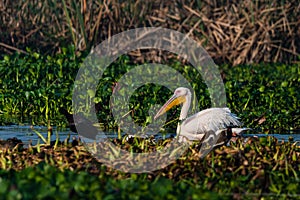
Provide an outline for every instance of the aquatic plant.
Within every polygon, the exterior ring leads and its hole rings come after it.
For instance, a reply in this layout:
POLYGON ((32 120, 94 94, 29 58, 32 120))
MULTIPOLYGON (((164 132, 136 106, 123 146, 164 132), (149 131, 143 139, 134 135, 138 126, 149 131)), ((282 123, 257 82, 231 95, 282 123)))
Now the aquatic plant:
MULTIPOLYGON (((250 198, 269 197, 278 198, 293 197, 300 194, 298 186, 299 182, 300 149, 297 143, 285 142, 278 142, 277 138, 269 137, 257 139, 251 139, 245 145, 241 139, 229 146, 223 146, 212 151, 203 160, 199 156, 199 144, 193 144, 187 150, 177 161, 162 169, 148 173, 130 174, 115 170, 104 165, 89 154, 79 141, 74 140, 70 144, 59 143, 55 150, 52 145, 30 146, 29 148, 17 149, 0 148, 1 171, 1 191, 7 195, 14 191, 23 195, 31 195, 28 187, 21 187, 24 183, 40 184, 37 188, 35 195, 57 195, 57 191, 63 190, 61 195, 71 194, 75 187, 82 188, 86 196, 93 195, 94 187, 88 187, 89 184, 102 184, 104 188, 100 190, 106 195, 128 195, 128 191, 135 192, 133 188, 140 188, 141 191, 136 191, 139 195, 151 196, 151 189, 141 189, 145 188, 165 188, 161 195, 175 194, 168 189, 172 185, 177 196, 181 190, 182 195, 194 195, 198 198, 199 191, 212 195, 223 196, 230 198, 237 198, 246 197, 250 198), (43 181, 48 181, 48 189, 51 193, 44 193, 43 181), (183 192, 180 188, 189 190, 183 192), (37 165, 37 169, 30 168, 37 165), (22 181, 23 177, 28 177, 22 181), (111 180, 115 184, 110 184, 111 180), (82 176, 87 178, 78 178, 82 176), (15 185, 14 189, 10 188, 15 185), (56 166, 55 168, 49 166, 56 166)), ((113 143, 125 150, 137 152, 148 152, 168 144, 170 140, 154 142, 148 139, 139 139, 123 140, 113 139, 113 143)), ((127 161, 124 157, 120 162, 127 161)), ((74 195, 82 195, 75 192, 74 195)))
MULTIPOLYGON (((6 56, 0 62, 1 85, 0 94, 0 113, 12 115, 26 116, 32 118, 32 122, 47 125, 50 119, 51 125, 66 126, 66 121, 60 111, 62 107, 72 114, 71 102, 75 76, 84 56, 80 57, 76 56, 73 49, 65 49, 62 53, 55 56, 43 56, 37 53, 29 51, 29 55, 22 55, 6 56), (33 118, 39 116, 37 120, 33 118)), ((298 64, 289 65, 279 64, 255 64, 232 67, 227 65, 219 66, 224 80, 228 105, 232 112, 237 113, 246 126, 268 132, 274 129, 278 131, 287 131, 299 129, 300 125, 299 101, 300 97, 299 86, 300 69, 298 64)), ((118 116, 112 116, 110 100, 114 89, 123 89, 117 82, 124 74, 136 66, 128 56, 123 56, 118 59, 106 69, 98 83, 97 91, 92 91, 95 95, 94 102, 99 121, 105 129, 119 129, 118 116)), ((129 106, 117 105, 119 110, 125 113, 124 117, 132 117, 137 124, 144 126, 152 122, 147 113, 154 104, 163 104, 173 92, 166 88, 152 84, 147 84, 135 90, 129 100, 129 106)), ((207 87, 203 82, 202 77, 188 64, 173 61, 168 64, 178 71, 191 83, 199 102, 199 107, 193 107, 193 112, 211 107, 209 93, 207 87)), ((177 109, 172 109, 169 116, 168 121, 175 121, 179 113, 177 109)), ((175 130, 176 123, 168 123, 165 130, 175 130)))

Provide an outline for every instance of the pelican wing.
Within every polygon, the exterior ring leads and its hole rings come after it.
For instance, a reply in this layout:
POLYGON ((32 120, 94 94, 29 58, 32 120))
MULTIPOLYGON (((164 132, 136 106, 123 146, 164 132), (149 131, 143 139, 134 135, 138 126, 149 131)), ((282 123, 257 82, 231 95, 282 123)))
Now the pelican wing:
POLYGON ((204 110, 188 118, 184 121, 182 122, 181 127, 181 131, 184 135, 184 133, 191 134, 204 134, 210 131, 216 132, 217 131, 221 129, 223 129, 230 126, 239 126, 243 124, 239 121, 237 116, 231 112, 229 108, 210 108, 205 110, 204 110))

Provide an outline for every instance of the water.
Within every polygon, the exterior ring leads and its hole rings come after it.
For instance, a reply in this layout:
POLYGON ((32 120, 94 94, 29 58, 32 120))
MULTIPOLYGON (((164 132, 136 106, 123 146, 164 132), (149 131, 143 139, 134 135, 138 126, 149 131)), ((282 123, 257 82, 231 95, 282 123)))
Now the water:
MULTIPOLYGON (((42 134, 46 139, 47 137, 48 131, 47 127, 43 126, 33 126, 33 127, 29 125, 8 125, 6 126, 0 126, 0 140, 6 140, 6 139, 15 137, 21 140, 25 144, 23 145, 28 145, 30 142, 33 146, 34 145, 38 143, 39 139, 41 143, 43 142, 39 137, 34 131, 35 130, 42 134)), ((253 133, 253 131, 250 131, 250 132, 243 135, 246 137, 256 136, 259 137, 273 136, 276 138, 280 141, 288 141, 291 136, 293 138, 293 142, 299 142, 300 144, 300 135, 299 131, 294 133, 295 134, 271 134, 253 133)), ((67 128, 62 129, 62 128, 59 129, 55 127, 53 127, 53 133, 51 137, 51 141, 55 140, 56 138, 56 133, 58 133, 60 141, 64 141, 67 137, 74 138, 72 137, 78 138, 78 134, 71 131, 67 128)), ((106 134, 107 137, 112 138, 117 137, 116 133, 111 132, 106 134)), ((162 138, 162 134, 158 134, 154 137, 161 138, 162 138)), ((166 134, 166 138, 170 137, 172 135, 174 136, 174 134, 166 134)))
POLYGON ((290 139, 288 138, 293 138, 293 142, 299 142, 300 144, 300 134, 245 134, 245 136, 249 136, 248 135, 260 137, 272 136, 276 138, 280 141, 287 141, 290 139))
MULTIPOLYGON (((30 144, 34 145, 38 143, 38 139, 42 144, 43 142, 39 137, 34 131, 34 130, 40 133, 47 139, 48 132, 48 128, 44 126, 40 126, 20 125, 10 125, 8 126, 0 126, 0 140, 6 140, 6 139, 15 137, 21 140, 26 145, 30 144)), ((51 137, 51 141, 56 139, 56 132, 58 132, 59 138, 60 141, 64 141, 65 139, 69 137, 71 138, 76 137, 78 138, 78 134, 72 132, 68 129, 58 129, 55 127, 53 127, 53 133, 51 137)))

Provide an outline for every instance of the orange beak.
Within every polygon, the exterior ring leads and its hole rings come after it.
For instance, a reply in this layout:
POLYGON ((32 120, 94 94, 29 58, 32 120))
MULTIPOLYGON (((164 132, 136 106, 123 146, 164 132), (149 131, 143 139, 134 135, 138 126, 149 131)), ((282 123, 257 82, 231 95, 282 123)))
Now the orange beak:
POLYGON ((177 96, 175 93, 161 108, 157 113, 154 118, 154 119, 158 119, 157 118, 165 113, 173 107, 182 103, 186 101, 186 98, 183 96, 177 96))

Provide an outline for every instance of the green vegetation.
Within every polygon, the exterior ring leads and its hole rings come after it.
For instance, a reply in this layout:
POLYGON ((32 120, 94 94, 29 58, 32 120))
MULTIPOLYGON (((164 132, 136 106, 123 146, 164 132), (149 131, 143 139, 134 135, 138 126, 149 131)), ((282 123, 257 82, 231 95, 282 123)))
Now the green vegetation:
POLYGON ((168 179, 162 177, 158 178, 154 181, 145 180, 140 178, 136 178, 124 179, 119 180, 109 176, 102 177, 101 179, 86 172, 75 173, 69 170, 62 171, 47 164, 41 163, 34 168, 30 167, 20 172, 12 171, 0 171, 0 187, 1 185, 0 193, 2 198, 9 199, 71 199, 80 199, 78 198, 87 199, 156 199, 185 199, 189 198, 196 199, 209 199, 218 197, 217 194, 208 190, 198 189, 196 187, 185 182, 175 183, 168 179))
MULTIPOLYGON (((118 33, 137 27, 162 27, 180 31, 192 38, 205 47, 211 57, 218 63, 232 63, 219 66, 226 90, 228 107, 241 118, 245 126, 267 133, 286 133, 300 130, 300 100, 299 25, 300 27, 298 1, 275 1, 185 1, 129 1, 117 0, 105 1, 83 0, 79 2, 74 0, 20 1, 7 0, 1 4, 0 47, 0 125, 12 122, 12 114, 21 120, 26 118, 31 120, 31 124, 47 125, 49 129, 47 139, 35 130, 40 139, 37 145, 24 147, 19 140, 0 141, 0 199, 179 199, 276 199, 299 198, 300 156, 299 142, 288 141, 279 143, 274 137, 252 138, 246 143, 240 139, 228 146, 222 146, 212 151, 202 160, 199 156, 200 145, 196 142, 178 159, 165 168, 148 173, 132 174, 121 172, 104 165, 101 161, 93 158, 80 141, 76 140, 69 142, 69 138, 62 142, 58 140, 58 132, 56 141, 50 141, 52 126, 66 126, 67 122, 60 112, 62 107, 72 114, 72 95, 76 74, 88 51, 96 44, 118 33)), ((111 104, 110 99, 114 91, 124 93, 124 87, 118 83, 123 75, 141 63, 166 63, 185 77, 190 83, 199 102, 199 107, 192 106, 194 111, 211 107, 209 92, 200 75, 187 63, 179 61, 176 55, 167 52, 162 59, 157 57, 162 52, 137 50, 119 58, 104 72, 96 91, 87 91, 96 107, 99 122, 107 129, 122 130, 122 124, 116 120, 131 118, 137 123, 144 126, 153 122, 148 113, 153 112, 153 105, 164 103, 173 93, 166 88, 158 85, 148 84, 137 88, 130 98, 128 107, 122 103, 111 104), (119 116, 113 117, 110 105, 119 110, 119 116)), ((142 152, 157 151, 170 144, 171 139, 157 140, 136 138, 127 140, 119 137, 110 141, 127 152, 142 152)), ((173 108, 168 116, 165 132, 175 132, 179 108, 173 108)), ((106 156, 119 154, 112 149, 103 149, 106 156)), ((117 165, 122 166, 128 159, 123 157, 117 165)), ((127 81, 128 86, 135 85, 127 81)))
POLYGON ((292 130, 300 128, 300 100, 300 65, 298 64, 291 65, 277 64, 254 64, 235 67, 225 66, 220 67, 224 70, 226 92, 228 99, 229 107, 240 116, 247 127, 258 128, 266 131, 271 130, 271 133, 275 129, 280 133, 284 133, 284 130, 292 130))
MULTIPOLYGON (((105 166, 89 154, 79 141, 67 142, 50 142, 49 138, 41 138, 45 144, 40 144, 26 148, 19 145, 15 148, 0 148, 0 193, 8 199, 79 198, 88 197, 102 199, 120 198, 125 199, 135 199, 147 198, 166 199, 187 198, 194 199, 229 198, 280 198, 293 197, 300 193, 299 188, 300 150, 296 143, 280 143, 274 138, 270 137, 252 140, 245 144, 240 140, 228 147, 224 146, 212 151, 203 159, 198 158, 199 144, 195 143, 177 160, 166 168, 146 174, 127 174, 105 166)), ((55 56, 45 56, 29 51, 29 55, 21 55, 5 56, 0 62, 1 85, 0 92, 0 113, 5 114, 14 114, 22 116, 40 116, 32 122, 50 126, 49 123, 60 126, 66 125, 59 120, 63 117, 59 112, 62 106, 71 112, 71 103, 74 80, 84 56, 78 56, 74 54, 74 50, 70 48, 55 56)), ((300 128, 299 117, 299 81, 300 70, 299 65, 269 64, 245 65, 233 67, 224 65, 220 67, 226 90, 228 106, 243 119, 245 126, 259 129, 263 131, 274 130, 280 133, 284 133, 288 130, 295 130, 300 128)), ((114 89, 120 87, 117 83, 120 77, 138 65, 131 61, 131 57, 123 56, 114 62, 105 72, 98 85, 95 99, 99 121, 111 130, 118 127, 112 115, 109 106, 110 97, 114 89)), ((148 116, 148 112, 152 105, 164 103, 173 93, 160 85, 148 84, 137 89, 130 98, 129 108, 122 105, 119 109, 127 111, 129 109, 134 120, 138 123, 144 125, 151 122, 148 116)), ((199 101, 199 109, 211 107, 208 90, 201 77, 189 64, 173 63, 168 64, 180 72, 191 84, 199 101)), ((154 151, 168 145, 170 140, 160 140, 152 143, 151 139, 127 140, 113 139, 114 144, 130 152, 141 152, 154 151)), ((172 110, 173 115, 168 119, 175 122, 167 124, 168 131, 174 132, 179 108, 172 110)))
MULTIPOLYGON (((148 173, 131 174, 118 171, 104 165, 89 154, 83 146, 75 140, 70 143, 60 143, 55 146, 41 144, 34 147, 30 146, 26 148, 19 147, 10 149, 0 147, 0 195, 8 199, 79 198, 86 197, 100 199, 109 199, 113 198, 128 199, 209 199, 214 198, 227 199, 237 198, 249 199, 262 197, 276 199, 284 199, 288 197, 294 197, 299 193, 300 161, 300 147, 290 142, 280 143, 272 137, 258 139, 251 139, 244 145, 240 139, 228 147, 223 146, 211 152, 203 159, 199 159, 199 144, 196 143, 190 146, 182 156, 165 168, 148 173)), ((116 139, 111 141, 116 145, 127 151, 146 152, 152 149, 157 149, 162 145, 167 145, 171 140, 153 142, 147 139, 123 141, 116 139)), ((127 162, 125 158, 119 162, 127 162)), ((109 151, 105 154, 114 153, 109 151)))
MULTIPOLYGON (((47 125, 49 119, 52 124, 60 126, 62 117, 58 109, 63 107, 71 112, 71 104, 74 80, 84 56, 76 56, 71 48, 53 57, 45 56, 32 52, 28 55, 5 56, 0 62, 1 85, 0 92, 0 113, 32 117, 37 115, 39 119, 32 122, 47 125)), ((240 116, 246 127, 257 128, 264 131, 276 129, 279 133, 300 128, 300 120, 299 101, 300 97, 299 86, 300 69, 299 64, 290 65, 278 64, 257 64, 255 65, 243 65, 232 67, 226 65, 220 66, 224 79, 228 104, 229 108, 240 116)), ((117 128, 117 124, 112 115, 109 101, 115 87, 122 92, 122 86, 116 84, 123 75, 138 65, 133 63, 129 57, 123 56, 113 63, 104 73, 99 82, 95 100, 99 121, 109 129, 117 128)), ((125 106, 118 108, 126 113, 130 110, 130 116, 138 123, 143 125, 152 121, 148 116, 148 112, 154 104, 163 104, 173 93, 166 88, 152 84, 147 84, 137 89, 130 98, 129 108, 125 106)), ((211 106, 209 94, 206 86, 203 82, 200 74, 197 74, 195 69, 187 65, 176 62, 168 64, 181 73, 191 84, 199 102, 199 108, 194 109, 202 110, 211 106)), ((177 123, 171 123, 168 128, 174 128, 177 123)), ((180 112, 176 112, 170 119, 171 121, 180 112)))
POLYGON ((63 53, 58 55, 54 58, 50 56, 43 56, 35 52, 29 52, 29 55, 24 55, 16 54, 12 56, 6 55, 0 62, 0 70, 1 78, 0 82, 1 86, 0 91, 0 113, 15 115, 32 117, 36 115, 40 117, 38 121, 33 121, 33 123, 38 123, 47 124, 47 121, 57 117, 59 107, 71 107, 71 96, 73 85, 73 80, 76 75, 78 67, 79 59, 74 53, 73 49, 63 49, 63 53))

